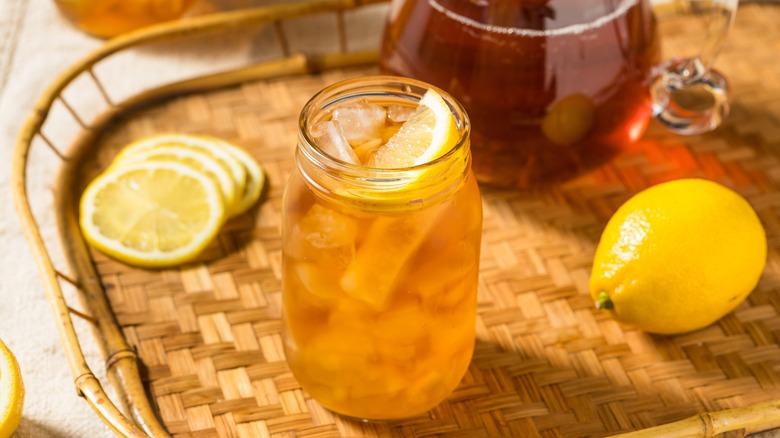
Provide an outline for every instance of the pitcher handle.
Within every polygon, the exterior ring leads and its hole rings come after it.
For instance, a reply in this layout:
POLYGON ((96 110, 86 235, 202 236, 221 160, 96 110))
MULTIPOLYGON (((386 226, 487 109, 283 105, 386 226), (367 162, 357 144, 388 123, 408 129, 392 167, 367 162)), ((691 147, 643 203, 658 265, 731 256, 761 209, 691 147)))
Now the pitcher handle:
POLYGON ((669 129, 677 133, 689 135, 707 132, 716 128, 728 114, 730 107, 730 88, 728 80, 722 73, 712 67, 733 24, 739 0, 655 0, 656 16, 662 26, 666 16, 691 15, 696 16, 705 26, 705 44, 696 55, 684 57, 673 57, 655 67, 650 89, 651 93, 653 116, 669 129))

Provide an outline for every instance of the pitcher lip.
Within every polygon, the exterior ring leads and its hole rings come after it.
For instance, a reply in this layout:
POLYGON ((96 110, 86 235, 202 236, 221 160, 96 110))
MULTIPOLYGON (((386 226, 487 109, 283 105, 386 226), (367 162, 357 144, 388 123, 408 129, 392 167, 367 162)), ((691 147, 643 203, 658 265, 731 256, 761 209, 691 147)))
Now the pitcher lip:
POLYGON ((340 81, 326 87, 317 93, 305 104, 300 113, 298 126, 303 142, 310 147, 303 151, 317 166, 353 173, 370 172, 375 179, 396 179, 401 172, 417 171, 446 162, 469 146, 468 135, 470 131, 470 122, 463 106, 446 91, 425 82, 405 77, 388 75, 370 75, 340 81), (416 102, 427 89, 433 89, 442 96, 455 117, 459 136, 458 140, 452 148, 441 156, 428 162, 404 168, 377 168, 358 165, 338 160, 322 150, 311 136, 308 128, 311 117, 339 102, 359 96, 380 96, 393 95, 407 99, 411 95, 416 95, 406 88, 415 87, 422 91, 417 97, 416 102), (398 89, 386 90, 376 90, 378 86, 396 84, 398 89))
POLYGON ((573 35, 602 27, 627 11, 630 8, 643 0, 623 0, 610 12, 588 22, 568 25, 560 28, 546 30, 526 29, 517 27, 486 24, 454 12, 440 4, 438 0, 425 0, 433 8, 445 15, 449 18, 462 24, 471 27, 496 34, 500 34, 513 35, 525 37, 545 37, 565 35, 573 35))

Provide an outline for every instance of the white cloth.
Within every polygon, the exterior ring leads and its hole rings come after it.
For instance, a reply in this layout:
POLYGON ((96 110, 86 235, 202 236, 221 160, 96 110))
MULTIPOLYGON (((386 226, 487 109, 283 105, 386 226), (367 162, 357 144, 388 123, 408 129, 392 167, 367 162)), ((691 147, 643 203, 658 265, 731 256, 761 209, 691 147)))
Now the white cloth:
MULTIPOLYGON (((50 308, 27 242, 21 232, 10 189, 10 172, 13 149, 23 122, 43 91, 61 71, 99 45, 101 41, 80 33, 62 18, 51 0, 3 0, 0 4, 0 155, 0 276, 0 337, 15 354, 20 365, 26 390, 23 419, 14 437, 96 437, 110 437, 115 436, 76 392, 50 308)), ((49 188, 39 184, 31 184, 31 199, 38 209, 50 208, 52 198, 49 188)), ((95 346, 84 348, 91 362, 99 364, 99 352, 95 346)), ((93 371, 104 375, 104 369, 99 365, 93 371)))

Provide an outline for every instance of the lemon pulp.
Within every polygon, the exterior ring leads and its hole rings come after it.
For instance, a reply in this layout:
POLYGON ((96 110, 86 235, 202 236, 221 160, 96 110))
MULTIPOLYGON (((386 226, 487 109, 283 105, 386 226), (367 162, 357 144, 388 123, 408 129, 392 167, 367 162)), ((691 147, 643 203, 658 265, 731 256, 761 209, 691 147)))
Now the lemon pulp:
POLYGON ((388 141, 375 152, 372 160, 368 163, 370 167, 385 168, 406 168, 427 163, 443 155, 452 149, 458 139, 457 125, 449 107, 442 97, 435 91, 430 89, 423 95, 416 110, 412 115, 388 141))

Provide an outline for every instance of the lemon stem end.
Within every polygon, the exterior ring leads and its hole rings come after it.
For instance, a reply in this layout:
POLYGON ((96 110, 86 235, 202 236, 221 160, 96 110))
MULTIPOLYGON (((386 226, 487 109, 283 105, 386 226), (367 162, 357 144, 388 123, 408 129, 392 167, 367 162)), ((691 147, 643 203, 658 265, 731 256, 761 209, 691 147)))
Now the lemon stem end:
POLYGON ((614 304, 611 300, 608 293, 604 291, 600 291, 597 298, 595 302, 595 308, 602 310, 610 310, 614 309, 614 304))

